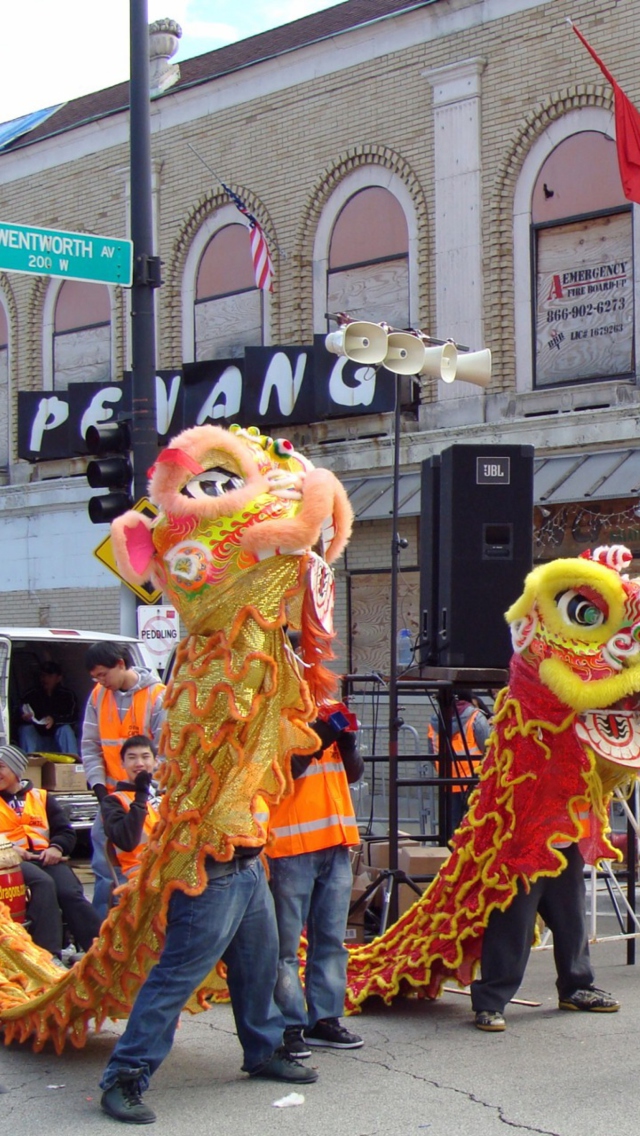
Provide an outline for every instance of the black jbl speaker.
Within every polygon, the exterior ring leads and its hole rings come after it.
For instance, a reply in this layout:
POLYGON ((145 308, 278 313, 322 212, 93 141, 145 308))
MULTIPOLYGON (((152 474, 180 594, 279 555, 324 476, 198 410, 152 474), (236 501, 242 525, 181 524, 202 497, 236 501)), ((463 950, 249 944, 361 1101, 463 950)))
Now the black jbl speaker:
POLYGON ((422 664, 441 667, 506 668, 512 653, 509 629, 503 617, 506 610, 521 594, 525 577, 532 567, 533 525, 533 446, 505 445, 454 445, 422 464, 421 557, 422 664))

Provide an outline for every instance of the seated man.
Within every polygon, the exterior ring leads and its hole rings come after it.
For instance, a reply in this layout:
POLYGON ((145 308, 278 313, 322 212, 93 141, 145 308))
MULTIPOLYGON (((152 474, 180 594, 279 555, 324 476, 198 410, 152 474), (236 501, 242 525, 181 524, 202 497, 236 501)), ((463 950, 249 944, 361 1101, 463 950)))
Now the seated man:
POLYGON ((137 868, 139 857, 158 819, 157 809, 159 800, 153 774, 158 765, 155 744, 144 735, 135 735, 125 740, 120 750, 120 757, 128 779, 117 782, 114 792, 105 796, 100 805, 106 836, 113 846, 118 867, 128 879, 137 868))
POLYGON ((20 746, 26 753, 40 751, 78 755, 78 742, 73 728, 78 716, 76 695, 62 684, 62 670, 55 661, 47 661, 41 664, 39 679, 40 686, 29 689, 24 696, 20 710, 21 722, 18 733, 20 746))
POLYGON ((84 895, 81 883, 65 860, 75 847, 76 835, 57 799, 42 789, 34 788, 31 781, 21 779, 28 762, 27 755, 15 746, 0 745, 0 833, 9 839, 20 855, 23 877, 30 894, 27 906, 28 930, 35 943, 59 958, 63 947, 63 919, 78 946, 87 951, 100 928, 100 918, 84 895))

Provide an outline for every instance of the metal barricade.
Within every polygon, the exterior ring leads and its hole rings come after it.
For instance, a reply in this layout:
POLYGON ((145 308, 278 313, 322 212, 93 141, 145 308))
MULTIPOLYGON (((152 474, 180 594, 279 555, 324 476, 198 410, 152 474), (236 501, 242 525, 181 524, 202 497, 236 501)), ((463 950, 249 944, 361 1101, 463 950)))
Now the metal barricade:
MULTIPOLYGON (((387 832, 389 817, 389 788, 388 769, 389 735, 388 726, 362 722, 358 734, 359 750, 365 762, 365 771, 362 781, 351 787, 358 824, 361 830, 372 833, 377 826, 382 834, 387 832)), ((434 835, 437 816, 436 790, 431 786, 418 786, 404 787, 398 794, 398 824, 415 834, 434 835)), ((399 764, 408 777, 435 776, 433 765, 422 757, 424 745, 416 728, 408 723, 399 727, 398 738, 399 764)))

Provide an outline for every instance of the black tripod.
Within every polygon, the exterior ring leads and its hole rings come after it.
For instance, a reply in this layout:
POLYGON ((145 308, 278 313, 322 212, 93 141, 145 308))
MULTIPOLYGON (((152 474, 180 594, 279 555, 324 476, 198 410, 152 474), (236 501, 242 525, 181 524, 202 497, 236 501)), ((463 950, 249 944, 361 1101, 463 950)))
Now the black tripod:
POLYGON ((371 899, 381 890, 382 894, 382 903, 378 934, 383 935, 387 928, 392 896, 400 884, 407 884, 415 893, 418 898, 422 895, 422 890, 415 881, 402 870, 398 869, 385 869, 380 871, 378 876, 350 906, 349 911, 349 921, 363 907, 367 907, 371 899))

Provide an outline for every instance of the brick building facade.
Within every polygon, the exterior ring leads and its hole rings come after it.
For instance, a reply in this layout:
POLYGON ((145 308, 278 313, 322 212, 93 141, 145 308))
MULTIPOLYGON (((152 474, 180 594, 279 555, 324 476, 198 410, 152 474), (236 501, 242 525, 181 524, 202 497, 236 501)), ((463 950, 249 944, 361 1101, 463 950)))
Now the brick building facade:
MULTIPOLYGON (((633 101, 640 105, 640 65, 633 41, 639 18, 632 0, 424 0, 349 0, 344 4, 175 66, 156 54, 151 112, 155 232, 164 281, 156 296, 158 367, 168 376, 187 364, 242 357, 244 346, 303 346, 333 327, 325 313, 340 310, 493 352, 489 387, 421 378, 418 402, 402 414, 401 465, 403 476, 418 472, 422 461, 454 443, 532 444, 546 489, 540 501, 538 555, 549 555, 560 545, 574 548, 584 529, 625 537, 640 556, 634 509, 640 482, 638 455, 637 321, 634 294, 637 208, 625 200, 616 168, 612 90, 565 22, 573 17, 633 101), (244 199, 267 235, 275 267, 274 291, 263 295, 247 282, 247 238, 239 214, 207 165, 244 199), (545 287, 566 271, 595 273, 622 264, 614 293, 572 294, 563 306, 545 287), (557 521, 554 545, 544 544, 549 518, 557 521), (561 483, 580 469, 579 484, 563 493, 561 483)), ((0 624, 68 624, 120 630, 118 583, 91 555, 104 532, 87 521, 86 457, 70 452, 49 459, 28 451, 34 424, 19 391, 63 401, 71 384, 118 384, 130 362, 129 299, 126 289, 0 272, 0 401, 6 409, 0 429, 0 503, 4 540, 0 585, 0 624)), ((119 237, 128 236, 129 174, 127 84, 65 104, 0 150, 0 215, 12 223, 119 237)), ((375 494, 391 473, 394 415, 382 411, 281 426, 316 463, 328 465, 352 487, 366 482, 372 492, 338 575, 338 621, 343 667, 384 669, 391 534, 388 500, 378 508, 375 494)), ((419 496, 402 510, 401 625, 418 632, 419 496)))

